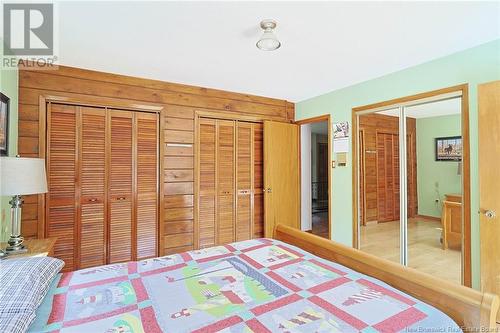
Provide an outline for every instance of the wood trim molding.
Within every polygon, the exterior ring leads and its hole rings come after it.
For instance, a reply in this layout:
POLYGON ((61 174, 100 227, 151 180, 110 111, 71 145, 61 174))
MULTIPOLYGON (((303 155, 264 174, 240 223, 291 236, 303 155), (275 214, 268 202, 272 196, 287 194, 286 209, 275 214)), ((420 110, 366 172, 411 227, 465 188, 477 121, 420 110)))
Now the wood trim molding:
POLYGON ((470 148, 469 125, 469 106, 468 83, 463 84, 431 91, 367 105, 353 108, 352 111, 352 156, 353 166, 352 175, 353 229, 352 243, 354 248, 359 248, 358 229, 358 174, 359 170, 358 151, 357 147, 358 143, 357 132, 358 132, 357 115, 361 112, 388 106, 434 97, 445 94, 456 92, 461 92, 462 103, 461 118, 463 150, 462 156, 463 166, 462 178, 463 208, 463 221, 464 225, 463 232, 462 278, 463 285, 471 287, 472 283, 471 260, 471 231, 470 184, 470 148))
POLYGON ((295 121, 295 124, 301 125, 304 124, 314 123, 324 121, 329 121, 331 116, 329 115, 331 114, 324 114, 326 115, 315 116, 315 117, 303 119, 295 121))
POLYGON ((441 222, 441 217, 437 217, 425 215, 418 215, 418 213, 415 217, 415 218, 419 218, 433 221, 441 222))
MULTIPOLYGON (((326 114, 310 118, 304 119, 294 122, 298 125, 309 124, 318 122, 327 121, 328 129, 328 194, 328 239, 332 238, 332 199, 331 195, 332 177, 332 170, 331 166, 332 156, 332 133, 331 114, 326 114)), ((301 196, 301 179, 302 175, 301 170, 301 163, 299 163, 299 196, 301 196)), ((301 161, 301 132, 299 129, 299 161, 301 161)), ((301 216, 301 207, 299 210, 299 216, 301 216)), ((298 201, 301 203, 301 200, 298 201)))
POLYGON ((298 247, 315 255, 348 267, 356 271, 381 280, 395 288, 404 292, 444 312, 467 331, 493 331, 497 328, 495 320, 499 307, 499 299, 497 295, 482 292, 450 282, 416 270, 412 268, 402 266, 398 264, 323 238, 283 225, 278 224, 274 231, 274 238, 298 247))
MULTIPOLYGON (((287 103, 294 104, 284 100, 242 93, 230 92, 222 90, 162 81, 117 74, 79 68, 58 65, 56 70, 50 72, 50 74, 69 78, 79 78, 94 81, 107 82, 117 84, 121 84, 129 86, 137 86, 149 89, 155 89, 169 91, 189 95, 206 95, 207 97, 222 98, 237 101, 242 101, 282 107, 287 107, 287 103)), ((34 65, 29 66, 31 62, 26 61, 19 64, 19 70, 26 73, 35 72, 39 72, 34 65)))
POLYGON ((226 120, 237 120, 241 121, 262 123, 266 120, 270 119, 279 121, 283 122, 283 119, 279 117, 270 116, 246 115, 234 113, 219 111, 210 110, 202 109, 195 109, 195 118, 201 118, 199 117, 208 118, 226 120))
POLYGON ((468 89, 468 84, 455 85, 457 86, 448 87, 426 92, 416 94, 380 102, 375 103, 353 108, 352 111, 357 113, 358 112, 374 109, 380 108, 393 105, 422 99, 429 98, 449 93, 460 91, 464 92, 464 89, 468 89))
POLYGON ((145 103, 142 102, 138 103, 128 100, 104 97, 99 97, 81 94, 65 93, 58 92, 58 95, 40 95, 40 102, 45 101, 45 103, 49 102, 69 104, 83 106, 100 107, 105 108, 127 110, 145 112, 150 112, 159 113, 165 107, 159 104, 145 103))

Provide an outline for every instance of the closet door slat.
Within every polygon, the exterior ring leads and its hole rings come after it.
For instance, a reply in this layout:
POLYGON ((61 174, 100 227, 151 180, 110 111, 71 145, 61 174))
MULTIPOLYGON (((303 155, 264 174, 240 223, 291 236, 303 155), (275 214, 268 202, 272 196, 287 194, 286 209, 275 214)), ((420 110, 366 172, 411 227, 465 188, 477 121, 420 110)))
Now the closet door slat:
POLYGON ((218 244, 225 244, 234 242, 235 236, 234 209, 234 193, 235 189, 234 178, 235 139, 235 130, 234 121, 217 120, 217 127, 217 187, 218 196, 217 201, 217 224, 218 244))
POLYGON ((158 204, 158 114, 136 113, 135 122, 137 137, 137 146, 136 150, 137 162, 136 200, 137 204, 136 216, 137 222, 137 260, 156 256, 157 252, 158 214, 157 210, 158 204))
POLYGON ((47 142, 47 156, 48 192, 46 196, 46 237, 58 237, 53 255, 65 261, 64 271, 71 271, 79 268, 77 246, 78 242, 77 221, 77 197, 78 191, 76 182, 77 178, 77 107, 72 105, 52 104, 48 103, 47 107, 48 111, 47 116, 48 125, 47 142))
POLYGON ((263 125, 260 123, 255 123, 252 125, 253 131, 253 165, 254 169, 253 174, 253 237, 258 238, 264 237, 264 201, 263 164, 263 125))
POLYGON ((393 159, 392 163, 393 167, 393 176, 392 174, 393 182, 393 193, 392 191, 393 198, 392 203, 393 201, 393 214, 392 216, 393 220, 400 220, 400 176, 399 153, 399 135, 392 134, 392 147, 393 151, 392 153, 393 159))
POLYGON ((110 168, 109 175, 109 215, 108 220, 109 224, 108 251, 108 263, 123 262, 133 260, 132 245, 133 221, 133 176, 134 172, 133 167, 133 113, 128 111, 111 110, 109 113, 109 126, 110 146, 108 155, 110 168))
POLYGON ((198 228, 199 248, 214 246, 216 243, 216 167, 217 163, 216 158, 216 121, 211 119, 206 119, 200 118, 199 123, 198 143, 199 151, 199 187, 198 196, 199 196, 198 228))
POLYGON ((80 161, 80 220, 80 268, 84 268, 106 264, 106 252, 105 214, 107 206, 106 175, 106 153, 105 148, 106 126, 106 110, 102 108, 80 107, 80 153, 79 157, 80 161))
POLYGON ((237 199, 236 236, 236 241, 240 241, 250 239, 252 238, 252 229, 251 224, 253 220, 252 215, 252 157, 253 152, 252 141, 252 123, 238 122, 237 125, 237 168, 236 181, 237 187, 236 191, 237 199))

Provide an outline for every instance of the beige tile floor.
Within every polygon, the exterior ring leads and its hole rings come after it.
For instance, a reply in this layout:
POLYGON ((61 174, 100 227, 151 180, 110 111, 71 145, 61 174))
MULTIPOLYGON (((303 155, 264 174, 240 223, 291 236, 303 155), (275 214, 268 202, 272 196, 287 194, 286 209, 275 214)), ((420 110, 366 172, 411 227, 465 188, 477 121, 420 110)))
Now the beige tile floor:
MULTIPOLYGON (((452 249, 442 250, 440 240, 441 230, 441 226, 440 222, 418 218, 411 218, 408 222, 409 256, 409 266, 441 278, 461 284, 461 251, 452 249)), ((399 262, 399 222, 386 222, 361 227, 361 250, 372 254, 395 262, 399 262)))

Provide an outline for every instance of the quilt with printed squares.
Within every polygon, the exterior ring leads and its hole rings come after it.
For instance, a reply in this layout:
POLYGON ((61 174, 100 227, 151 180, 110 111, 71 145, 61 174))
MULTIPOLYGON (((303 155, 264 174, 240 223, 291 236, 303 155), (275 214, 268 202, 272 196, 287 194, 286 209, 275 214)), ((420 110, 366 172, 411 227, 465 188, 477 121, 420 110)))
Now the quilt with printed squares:
POLYGON ((440 329, 447 332, 460 331, 457 325, 442 312, 377 280, 332 262, 324 260, 286 243, 269 239, 257 239, 141 261, 103 266, 61 274, 53 284, 44 302, 38 310, 36 320, 30 328, 31 332, 103 332, 107 333, 172 332, 418 332, 440 329))

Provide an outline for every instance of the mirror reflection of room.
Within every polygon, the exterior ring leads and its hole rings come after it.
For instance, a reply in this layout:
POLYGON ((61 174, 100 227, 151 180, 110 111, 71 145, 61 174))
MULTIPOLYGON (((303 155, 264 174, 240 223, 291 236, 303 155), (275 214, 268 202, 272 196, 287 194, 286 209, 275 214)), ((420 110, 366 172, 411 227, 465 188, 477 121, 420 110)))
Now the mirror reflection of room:
MULTIPOLYGON (((417 269, 461 284, 462 272, 461 262, 462 226, 462 188, 461 97, 454 98, 405 107, 406 122, 407 216, 407 237, 408 265, 417 269)), ((395 109, 360 115, 359 120, 360 164, 360 248, 364 251, 395 262, 400 262, 400 225, 399 108, 395 109)))

